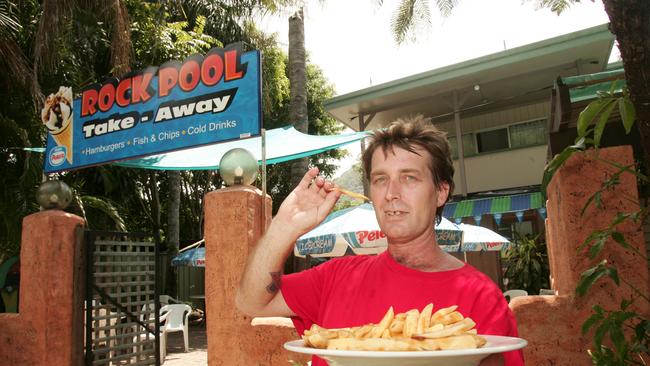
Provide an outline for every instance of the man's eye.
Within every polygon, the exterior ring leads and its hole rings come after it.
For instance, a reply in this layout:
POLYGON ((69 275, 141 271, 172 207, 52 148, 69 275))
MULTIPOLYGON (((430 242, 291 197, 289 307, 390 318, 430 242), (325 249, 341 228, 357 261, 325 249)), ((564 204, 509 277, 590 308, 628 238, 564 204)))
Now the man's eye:
POLYGON ((382 183, 385 181, 385 177, 378 177, 373 180, 374 185, 375 184, 382 183))
POLYGON ((404 175, 404 180, 407 182, 413 182, 417 180, 415 176, 409 175, 405 176, 404 175))

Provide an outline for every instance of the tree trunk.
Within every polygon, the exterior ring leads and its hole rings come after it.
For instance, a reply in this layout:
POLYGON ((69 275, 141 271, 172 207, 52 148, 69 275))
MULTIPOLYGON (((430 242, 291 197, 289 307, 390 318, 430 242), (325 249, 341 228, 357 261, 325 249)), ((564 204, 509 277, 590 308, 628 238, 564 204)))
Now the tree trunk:
POLYGON ((150 172, 149 178, 149 187, 151 203, 151 212, 153 228, 155 233, 159 233, 161 225, 160 224, 160 205, 158 188, 156 172, 150 172))
MULTIPOLYGON (((290 122, 299 132, 308 133, 308 116, 306 86, 306 64, 304 34, 304 26, 303 11, 302 8, 289 18, 289 67, 290 89, 290 122)), ((293 162, 291 166, 291 186, 295 188, 307 170, 309 162, 308 158, 301 158, 293 162)))
POLYGON ((629 90, 631 100, 636 110, 636 125, 640 135, 645 167, 650 170, 650 0, 603 0, 604 6, 610 20, 610 30, 616 36, 624 67, 627 86, 629 90))
MULTIPOLYGON (((175 170, 167 171, 169 186, 169 204, 167 212, 168 216, 167 227, 167 251, 170 260, 178 253, 179 249, 180 232, 179 231, 179 213, 180 207, 181 181, 180 172, 175 170)), ((167 294, 172 294, 172 296, 177 296, 176 275, 175 267, 170 265, 167 275, 167 294)))

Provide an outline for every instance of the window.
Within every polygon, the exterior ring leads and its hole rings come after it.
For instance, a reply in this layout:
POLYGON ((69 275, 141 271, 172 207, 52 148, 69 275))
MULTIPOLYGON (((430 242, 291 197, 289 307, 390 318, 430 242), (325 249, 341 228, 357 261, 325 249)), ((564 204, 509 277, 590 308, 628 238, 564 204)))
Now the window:
MULTIPOLYGON (((464 156, 470 156, 476 154, 474 134, 469 133, 467 134, 463 134, 463 148, 464 156)), ((457 141, 455 136, 447 138, 450 144, 452 156, 453 160, 458 158, 457 141)))
POLYGON ((510 142, 512 148, 545 144, 547 139, 546 120, 542 119, 513 125, 509 127, 510 133, 510 142))
POLYGON ((499 129, 482 132, 477 133, 476 136, 478 152, 479 153, 508 149, 509 148, 508 127, 499 129))
MULTIPOLYGON (((547 119, 536 120, 510 125, 506 127, 490 130, 463 134, 463 144, 464 156, 471 156, 482 153, 506 150, 510 148, 515 148, 542 145, 547 143, 547 119)), ((456 136, 448 137, 450 145, 453 160, 458 158, 456 136)))

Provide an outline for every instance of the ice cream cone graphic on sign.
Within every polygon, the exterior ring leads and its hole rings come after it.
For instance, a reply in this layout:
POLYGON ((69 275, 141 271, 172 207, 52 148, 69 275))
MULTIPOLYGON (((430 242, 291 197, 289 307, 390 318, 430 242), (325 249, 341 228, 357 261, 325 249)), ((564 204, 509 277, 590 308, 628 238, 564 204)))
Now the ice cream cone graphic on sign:
POLYGON ((65 157, 69 164, 73 164, 73 119, 72 106, 73 100, 71 87, 60 87, 56 94, 50 94, 47 98, 44 106, 41 112, 41 117, 42 121, 47 127, 50 134, 57 145, 65 147, 65 157))

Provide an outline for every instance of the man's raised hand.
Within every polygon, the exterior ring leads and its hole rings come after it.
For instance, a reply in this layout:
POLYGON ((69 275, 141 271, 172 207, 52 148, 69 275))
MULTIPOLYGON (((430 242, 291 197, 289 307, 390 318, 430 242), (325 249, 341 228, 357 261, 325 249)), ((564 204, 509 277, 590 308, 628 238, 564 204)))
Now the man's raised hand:
POLYGON ((295 234, 299 236, 309 231, 323 221, 333 208, 341 194, 339 191, 332 191, 334 185, 320 176, 318 176, 319 171, 317 167, 309 169, 298 185, 286 198, 281 205, 275 219, 279 221, 295 234))

